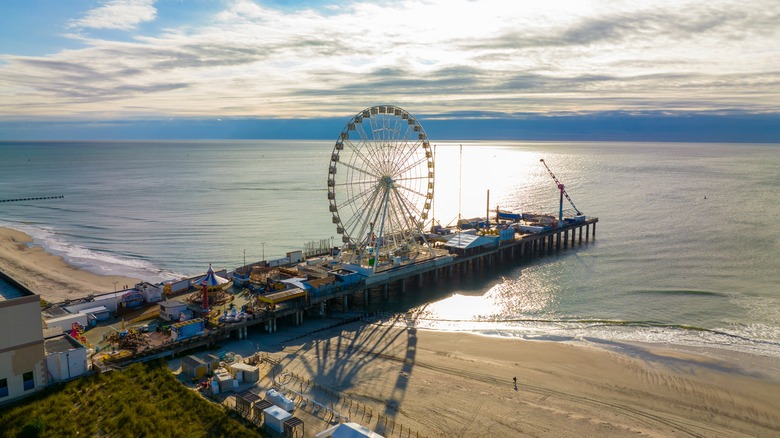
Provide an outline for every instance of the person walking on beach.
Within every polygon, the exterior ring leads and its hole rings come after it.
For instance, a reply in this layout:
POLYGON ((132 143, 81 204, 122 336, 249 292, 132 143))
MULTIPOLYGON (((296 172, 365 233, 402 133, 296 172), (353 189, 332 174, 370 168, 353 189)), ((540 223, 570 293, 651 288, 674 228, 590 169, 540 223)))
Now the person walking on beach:
POLYGON ((518 389, 517 384, 517 378, 515 377, 513 377, 514 384, 514 388, 517 392, 518 389))

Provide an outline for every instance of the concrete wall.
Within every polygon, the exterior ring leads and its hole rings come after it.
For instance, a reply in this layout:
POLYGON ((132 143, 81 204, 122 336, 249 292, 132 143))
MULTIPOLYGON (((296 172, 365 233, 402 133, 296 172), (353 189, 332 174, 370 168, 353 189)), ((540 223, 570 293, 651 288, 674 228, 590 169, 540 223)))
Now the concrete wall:
POLYGON ((34 392, 48 384, 45 369, 43 335, 40 305, 40 297, 32 294, 18 298, 0 301, 0 381, 5 379, 8 395, 0 398, 0 405, 20 397, 34 392), (24 373, 32 372, 32 387, 25 390, 23 379, 24 373))
POLYGON ((171 289, 171 293, 177 293, 183 291, 184 291, 190 288, 190 279, 182 279, 182 280, 170 282, 171 289))
POLYGON ((87 349, 82 347, 63 352, 49 353, 46 357, 46 362, 50 380, 49 383, 52 383, 80 376, 86 374, 88 370, 87 361, 87 349))

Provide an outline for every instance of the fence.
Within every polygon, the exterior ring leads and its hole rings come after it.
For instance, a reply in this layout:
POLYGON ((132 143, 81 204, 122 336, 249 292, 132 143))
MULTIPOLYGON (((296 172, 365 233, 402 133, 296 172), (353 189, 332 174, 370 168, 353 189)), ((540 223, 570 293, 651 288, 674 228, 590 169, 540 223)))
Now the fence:
POLYGON ((394 417, 375 413, 371 407, 353 400, 339 393, 292 372, 285 372, 276 376, 274 383, 275 389, 294 401, 297 407, 329 423, 336 422, 348 422, 352 420, 380 433, 389 438, 395 437, 402 438, 419 438, 423 435, 400 422, 396 421, 394 417), (327 406, 316 401, 303 393, 307 391, 317 391, 326 395, 333 401, 327 406), (296 387, 300 390, 292 389, 296 387))

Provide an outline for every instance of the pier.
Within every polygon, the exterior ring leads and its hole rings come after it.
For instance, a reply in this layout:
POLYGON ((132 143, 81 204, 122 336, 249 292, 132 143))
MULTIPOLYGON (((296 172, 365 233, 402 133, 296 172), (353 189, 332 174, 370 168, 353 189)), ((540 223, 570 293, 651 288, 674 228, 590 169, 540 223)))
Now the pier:
MULTIPOLYGON (((151 360, 162 357, 171 357, 196 348, 213 346, 226 339, 247 339, 249 330, 273 333, 277 331, 279 323, 298 325, 303 323, 306 315, 323 315, 333 307, 340 307, 342 311, 348 311, 353 297, 357 296, 362 303, 367 303, 372 295, 387 300, 391 289, 396 292, 407 293, 428 283, 452 280, 458 276, 493 268, 498 265, 513 264, 553 255, 561 251, 588 243, 595 238, 598 219, 594 217, 575 222, 567 222, 562 226, 537 233, 516 235, 513 239, 499 242, 497 246, 480 248, 472 252, 466 250, 461 253, 448 253, 439 249, 440 255, 426 260, 380 271, 346 287, 332 287, 325 290, 311 289, 304 294, 295 290, 288 292, 288 296, 296 294, 295 298, 285 300, 284 293, 277 292, 280 301, 276 302, 271 294, 265 303, 272 302, 273 306, 255 305, 250 318, 230 323, 217 323, 215 319, 210 319, 210 327, 202 334, 178 340, 166 340, 149 347, 139 349, 136 353, 111 362, 111 366, 123 367, 135 362, 151 360)), ((354 317, 344 322, 360 319, 354 317)), ((238 294, 242 300, 248 299, 238 294)))

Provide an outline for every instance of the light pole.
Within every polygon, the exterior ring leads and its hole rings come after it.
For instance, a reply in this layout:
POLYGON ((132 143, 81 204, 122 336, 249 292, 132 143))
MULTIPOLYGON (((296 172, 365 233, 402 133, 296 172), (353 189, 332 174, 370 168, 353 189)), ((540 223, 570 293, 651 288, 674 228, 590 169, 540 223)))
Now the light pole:
POLYGON ((333 250, 334 236, 330 236, 331 243, 329 251, 330 256, 333 256, 333 250))
POLYGON ((245 271, 246 269, 246 249, 244 249, 243 252, 243 267, 245 271))
POLYGON ((113 282, 114 286, 114 290, 116 293, 117 289, 117 286, 118 282, 116 281, 113 282))
POLYGON ((264 250, 265 242, 261 242, 262 248, 262 261, 265 262, 265 252, 264 250))

